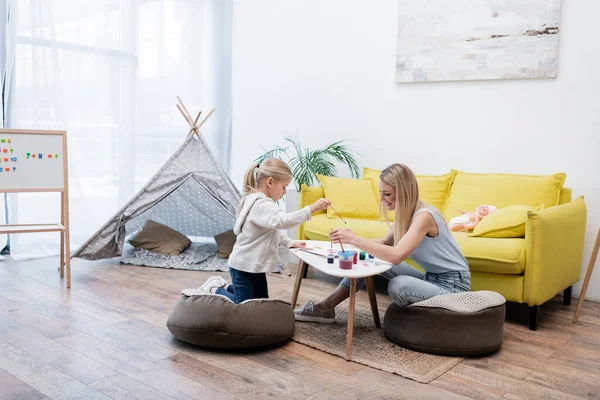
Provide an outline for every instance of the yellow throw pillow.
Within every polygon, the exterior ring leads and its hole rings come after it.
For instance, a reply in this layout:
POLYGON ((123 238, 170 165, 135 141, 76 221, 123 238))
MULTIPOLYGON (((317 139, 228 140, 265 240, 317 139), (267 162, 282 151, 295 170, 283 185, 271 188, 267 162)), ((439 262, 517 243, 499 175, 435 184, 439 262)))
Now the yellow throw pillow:
MULTIPOLYGON (((302 183, 300 194, 300 200, 299 205, 303 206, 310 205, 321 198, 325 197, 324 191, 322 186, 308 186, 302 183)), ((312 215, 324 214, 327 212, 325 211, 320 211, 312 215)), ((297 204, 293 206, 298 206, 297 204)))
POLYGON ((372 190, 378 203, 380 200, 379 183, 382 170, 377 170, 365 167, 363 169, 363 179, 370 179, 371 183, 372 190))
MULTIPOLYGON (((321 183, 326 198, 332 203, 332 207, 343 217, 354 218, 378 218, 379 214, 378 209, 378 205, 372 194, 371 182, 367 179, 354 179, 331 177, 320 175, 316 175, 321 183)), ((330 206, 327 211, 328 218, 339 218, 330 206)))
POLYGON ((522 205, 515 205, 502 208, 491 214, 483 218, 476 226, 473 231, 469 236, 475 237, 498 238, 518 238, 525 237, 525 227, 528 211, 536 212, 544 208, 543 205, 537 207, 522 205))
MULTIPOLYGON (((363 179, 368 179, 371 183, 372 190, 376 200, 378 208, 379 209, 381 203, 380 198, 379 186, 380 176, 382 171, 368 168, 369 167, 363 167, 363 179)), ((393 210, 388 212, 387 217, 389 221, 394 221, 395 211, 393 210)))
MULTIPOLYGON (((416 175, 420 197, 423 201, 441 210, 443 206, 455 173, 451 172, 443 175, 437 176, 416 175)), ((378 203, 380 200, 379 185, 381 170, 377 170, 366 167, 363 170, 363 178, 371 180, 373 192, 378 203)), ((388 220, 393 221, 394 215, 394 211, 390 211, 388 214, 388 220)))
POLYGON ((423 201, 441 210, 442 209, 448 195, 449 190, 454 178, 454 171, 446 174, 438 176, 434 176, 416 175, 419 189, 420 197, 423 201))
POLYGON ((514 205, 526 205, 535 207, 542 205, 547 208, 557 205, 560 197, 560 193, 567 174, 559 173, 548 175, 488 174, 477 174, 457 171, 442 212, 448 220, 461 214, 456 210, 475 212, 476 207, 480 205, 495 205, 498 209, 514 205))

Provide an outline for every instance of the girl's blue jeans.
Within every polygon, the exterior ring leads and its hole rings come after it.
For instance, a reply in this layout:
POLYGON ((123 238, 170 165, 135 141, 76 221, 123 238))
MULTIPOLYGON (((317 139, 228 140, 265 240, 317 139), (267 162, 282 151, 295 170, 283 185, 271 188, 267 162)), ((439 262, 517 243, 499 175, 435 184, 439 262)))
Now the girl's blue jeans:
POLYGON ((268 298, 268 290, 266 277, 266 273, 250 273, 237 270, 229 266, 229 270, 232 284, 226 289, 222 288, 216 289, 216 294, 220 294, 226 296, 234 302, 238 304, 248 299, 263 298, 268 298))

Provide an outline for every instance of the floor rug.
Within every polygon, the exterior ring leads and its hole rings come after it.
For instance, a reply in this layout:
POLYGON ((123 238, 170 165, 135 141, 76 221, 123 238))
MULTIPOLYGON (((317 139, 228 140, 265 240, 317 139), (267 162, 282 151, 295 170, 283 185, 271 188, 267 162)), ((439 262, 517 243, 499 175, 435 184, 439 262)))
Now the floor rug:
MULTIPOLYGON (((353 342, 352 361, 374 368, 396 374, 423 383, 428 383, 446 372, 462 361, 464 357, 454 357, 440 356, 408 350, 393 343, 384 336, 383 329, 376 329, 370 310, 361 310, 357 309, 355 315, 353 342)), ((339 307, 336 311, 336 324, 324 324, 301 322, 296 322, 294 341, 343 358, 346 354, 347 308, 339 307)))

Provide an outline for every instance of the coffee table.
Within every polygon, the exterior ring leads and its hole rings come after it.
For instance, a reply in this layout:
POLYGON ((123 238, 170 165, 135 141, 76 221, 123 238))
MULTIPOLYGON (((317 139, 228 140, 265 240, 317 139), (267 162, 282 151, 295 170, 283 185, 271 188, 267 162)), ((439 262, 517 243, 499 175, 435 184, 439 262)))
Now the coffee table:
MULTIPOLYGON (((326 274, 342 278, 347 278, 351 279, 349 302, 348 324, 347 331, 346 354, 346 359, 351 361, 352 349, 352 341, 354 320, 357 279, 364 278, 366 282, 366 286, 370 302, 371 310, 373 315, 376 328, 381 328, 380 321, 375 292, 373 277, 388 270, 392 267, 391 263, 376 259, 374 259, 366 266, 366 260, 360 260, 349 270, 340 269, 337 257, 333 264, 328 264, 326 257, 314 254, 304 250, 295 248, 289 250, 300 260, 296 274, 296 279, 291 302, 292 307, 295 309, 304 273, 308 265, 326 274)), ((331 247, 331 243, 327 241, 305 241, 307 245, 307 249, 326 249, 331 247)), ((348 245, 344 245, 345 250, 360 250, 348 245)), ((336 251, 341 249, 339 244, 333 246, 336 251)))

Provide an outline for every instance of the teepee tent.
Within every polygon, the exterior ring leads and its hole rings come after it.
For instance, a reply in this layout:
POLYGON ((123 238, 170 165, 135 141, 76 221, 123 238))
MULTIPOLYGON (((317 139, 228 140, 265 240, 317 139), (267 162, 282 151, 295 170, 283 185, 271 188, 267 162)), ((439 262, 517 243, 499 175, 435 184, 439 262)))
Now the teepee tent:
POLYGON ((71 256, 92 260, 111 258, 122 255, 125 236, 139 229, 150 219, 168 226, 188 236, 197 236, 210 237, 231 229, 235 222, 235 211, 240 199, 240 194, 216 159, 199 129, 212 113, 214 109, 199 123, 200 112, 194 122, 180 99, 181 106, 176 105, 190 125, 190 131, 184 142, 165 164, 136 195, 101 228, 76 251, 71 256))

